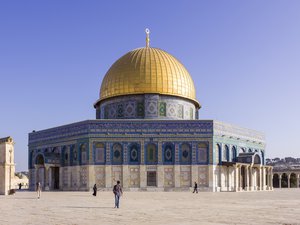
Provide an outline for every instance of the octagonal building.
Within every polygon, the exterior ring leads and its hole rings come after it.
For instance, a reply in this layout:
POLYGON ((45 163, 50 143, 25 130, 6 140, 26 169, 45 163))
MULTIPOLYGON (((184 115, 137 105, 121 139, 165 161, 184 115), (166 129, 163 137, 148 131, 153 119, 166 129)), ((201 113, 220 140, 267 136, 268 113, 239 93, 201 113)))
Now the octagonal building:
POLYGON ((265 165, 265 135, 256 131, 213 120, 200 120, 198 112, 201 106, 196 97, 196 92, 193 80, 186 68, 173 56, 161 49, 149 47, 149 40, 147 36, 146 47, 135 49, 127 53, 116 61, 107 72, 103 79, 100 90, 99 98, 95 103, 96 119, 83 121, 30 133, 28 157, 30 180, 30 189, 34 190, 38 181, 45 190, 76 190, 89 191, 96 183, 98 188, 109 189, 119 180, 125 190, 143 190, 152 191, 189 190, 196 181, 200 191, 243 191, 272 190, 272 167, 265 165))

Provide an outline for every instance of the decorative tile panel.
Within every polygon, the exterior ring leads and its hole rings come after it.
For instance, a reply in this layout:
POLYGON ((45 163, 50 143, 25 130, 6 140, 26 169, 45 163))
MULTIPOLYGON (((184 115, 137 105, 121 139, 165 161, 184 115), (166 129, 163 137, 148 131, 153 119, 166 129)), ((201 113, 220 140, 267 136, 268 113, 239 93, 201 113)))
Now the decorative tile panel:
POLYGON ((166 103, 164 102, 160 102, 159 105, 159 116, 166 116, 166 103))
POLYGON ((137 111, 136 107, 136 103, 133 101, 128 101, 130 102, 126 102, 125 105, 125 118, 135 118, 136 116, 136 111, 137 111))
POLYGON ((98 188, 101 187, 105 187, 105 167, 103 166, 96 166, 95 169, 95 180, 98 188))
POLYGON ((165 167, 164 170, 164 186, 167 187, 173 187, 174 185, 174 171, 172 167, 168 168, 165 167))
POLYGON ((191 170, 190 166, 181 166, 180 171, 180 175, 181 187, 190 187, 191 185, 191 170))
POLYGON ((199 186, 208 186, 208 167, 206 166, 200 166, 198 167, 199 181, 199 186))
POLYGON ((139 167, 137 166, 135 167, 130 167, 129 172, 130 170, 130 187, 135 188, 139 187, 140 181, 140 174, 139 167))

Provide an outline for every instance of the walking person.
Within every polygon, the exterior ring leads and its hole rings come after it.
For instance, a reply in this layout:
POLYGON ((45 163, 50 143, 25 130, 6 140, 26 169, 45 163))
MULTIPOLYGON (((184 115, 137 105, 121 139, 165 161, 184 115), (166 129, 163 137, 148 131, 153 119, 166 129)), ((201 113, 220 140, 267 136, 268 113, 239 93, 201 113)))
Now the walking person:
POLYGON ((93 189, 93 196, 96 196, 97 194, 97 188, 96 184, 94 184, 93 189))
POLYGON ((41 186, 40 182, 37 182, 36 184, 37 198, 40 199, 41 195, 41 186))
POLYGON ((194 189, 193 193, 196 193, 194 192, 198 193, 197 186, 197 182, 194 182, 194 189))
POLYGON ((115 208, 119 208, 119 203, 121 195, 123 194, 121 185, 120 184, 120 180, 119 182, 118 180, 116 185, 114 185, 113 190, 113 192, 115 196, 115 208))

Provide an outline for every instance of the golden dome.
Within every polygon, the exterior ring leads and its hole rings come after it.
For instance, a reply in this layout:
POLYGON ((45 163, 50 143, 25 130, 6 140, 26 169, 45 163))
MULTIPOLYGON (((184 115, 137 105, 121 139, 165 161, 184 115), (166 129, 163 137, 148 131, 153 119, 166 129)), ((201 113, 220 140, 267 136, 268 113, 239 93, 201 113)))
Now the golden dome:
POLYGON ((103 79, 100 92, 100 98, 98 102, 108 98, 112 97, 136 94, 160 94, 183 97, 191 100, 195 103, 197 108, 201 108, 196 98, 194 83, 190 75, 183 65, 174 57, 161 49, 146 47, 136 49, 129 52, 116 61, 110 68, 103 79))

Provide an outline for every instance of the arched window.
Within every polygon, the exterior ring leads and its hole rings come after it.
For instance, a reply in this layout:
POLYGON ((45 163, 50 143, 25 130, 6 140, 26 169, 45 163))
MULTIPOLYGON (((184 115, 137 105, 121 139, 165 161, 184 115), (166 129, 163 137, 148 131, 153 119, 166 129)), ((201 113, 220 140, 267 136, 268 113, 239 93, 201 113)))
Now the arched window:
POLYGON ((248 152, 252 153, 250 152, 253 152, 251 148, 250 149, 249 147, 248 152))
POLYGON ((220 158, 222 154, 220 145, 218 144, 216 144, 215 155, 216 155, 215 159, 217 165, 218 164, 220 163, 220 158))
POLYGON ((187 144, 185 143, 181 145, 181 163, 188 164, 192 163, 191 162, 191 148, 189 144, 187 144))
POLYGON ((290 176, 290 187, 293 188, 298 188, 299 186, 299 184, 297 182, 297 175, 295 173, 291 173, 290 176))
POLYGON ((36 158, 36 164, 39 165, 44 165, 45 161, 43 155, 39 154, 38 154, 36 158))
POLYGON ((59 154, 59 149, 56 147, 55 146, 52 150, 52 153, 59 154))
POLYGON ((262 164, 265 164, 264 152, 265 151, 261 150, 261 155, 262 159, 261 157, 262 161, 262 164))
POLYGON ((281 177, 281 187, 283 188, 287 188, 288 186, 288 175, 285 173, 283 173, 281 177))
POLYGON ((71 145, 70 150, 70 151, 72 154, 73 162, 77 162, 78 156, 77 151, 75 147, 75 145, 71 145))
POLYGON ((95 143, 95 162, 100 163, 104 163, 105 161, 105 147, 104 143, 95 143))
POLYGON ((157 163, 157 149, 155 144, 151 143, 152 144, 148 144, 146 150, 147 154, 146 152, 146 159, 147 163, 153 164, 157 163))
POLYGON ((129 158, 131 163, 138 163, 140 160, 139 148, 138 144, 132 144, 131 146, 130 144, 129 151, 129 158))
POLYGON ((223 147, 222 156, 222 161, 228 161, 229 159, 229 149, 227 145, 225 145, 224 149, 223 147))
POLYGON ((63 146, 62 148, 62 152, 61 157, 64 165, 67 165, 68 163, 68 158, 69 160, 68 154, 68 150, 66 146, 63 146))
POLYGON ((230 160, 231 162, 235 162, 236 156, 236 147, 234 146, 233 145, 231 149, 230 160))
POLYGON ((174 157, 173 155, 174 147, 173 145, 168 143, 168 145, 167 143, 164 147, 164 163, 170 163, 168 164, 172 163, 170 164, 174 163, 174 157))
POLYGON ((122 164, 123 162, 123 153, 121 144, 117 143, 113 145, 112 150, 112 163, 115 164, 122 164))
POLYGON ((254 159, 254 164, 261 164, 261 160, 259 155, 257 154, 255 154, 254 159))
POLYGON ((87 155, 86 144, 81 144, 80 147, 81 159, 81 163, 84 164, 87 162, 87 155))
POLYGON ((206 163, 208 161, 207 158, 207 144, 205 143, 199 143, 198 146, 198 163, 206 163))
POLYGON ((66 151, 64 157, 66 163, 68 160, 68 152, 66 151))
POLYGON ((239 150, 239 153, 245 153, 246 152, 245 148, 241 147, 239 150))

